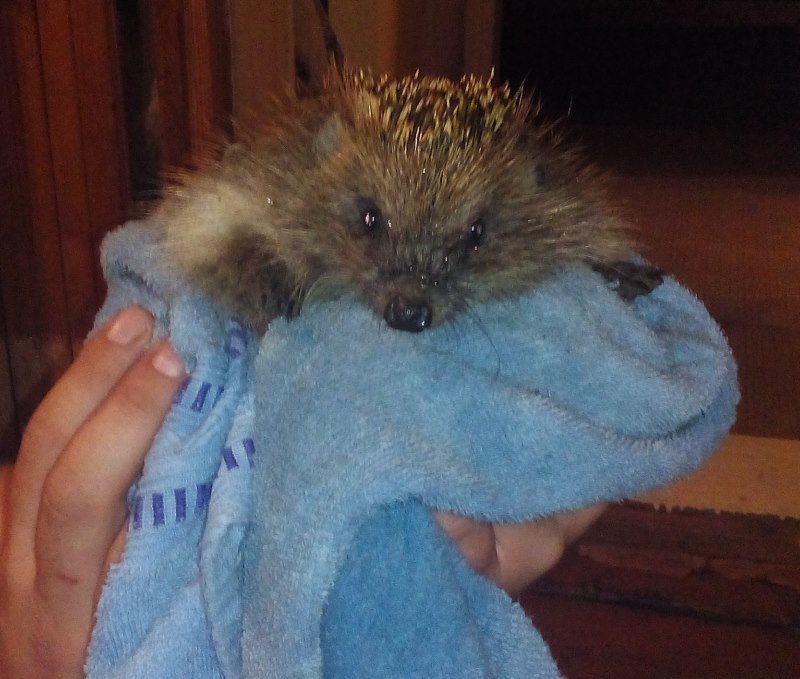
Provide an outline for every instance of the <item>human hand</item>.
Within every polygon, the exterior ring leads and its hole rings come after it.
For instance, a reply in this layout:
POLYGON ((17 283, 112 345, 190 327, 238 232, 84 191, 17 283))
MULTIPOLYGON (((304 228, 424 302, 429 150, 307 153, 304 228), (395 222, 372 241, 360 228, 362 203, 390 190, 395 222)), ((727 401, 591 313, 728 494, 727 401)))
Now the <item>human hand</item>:
MULTIPOLYGON (((16 466, 0 469, 0 676, 6 678, 49 677, 80 677, 91 632, 95 606, 109 565, 119 559, 124 542, 127 490, 138 475, 144 457, 184 377, 184 368, 165 340, 149 348, 153 320, 140 308, 124 309, 88 342, 81 355, 39 406, 25 432, 16 466)), ((491 525, 448 514, 437 514, 437 519, 475 569, 514 595, 557 562, 566 546, 600 514, 601 506, 518 525, 491 525)))
POLYGON ((85 657, 93 623, 94 611, 109 564, 119 559, 124 541, 127 490, 138 476, 146 453, 186 375, 181 360, 165 340, 150 346, 154 321, 142 308, 132 307, 119 312, 102 330, 89 339, 75 362, 44 399, 25 430, 16 465, 0 469, 0 675, 5 679, 82 677, 85 657))
POLYGON ((579 510, 520 524, 494 524, 474 521, 462 516, 445 513, 435 513, 436 520, 455 543, 473 568, 515 597, 534 581, 555 565, 560 559, 567 545, 577 539, 603 512, 607 505, 597 504, 579 510))

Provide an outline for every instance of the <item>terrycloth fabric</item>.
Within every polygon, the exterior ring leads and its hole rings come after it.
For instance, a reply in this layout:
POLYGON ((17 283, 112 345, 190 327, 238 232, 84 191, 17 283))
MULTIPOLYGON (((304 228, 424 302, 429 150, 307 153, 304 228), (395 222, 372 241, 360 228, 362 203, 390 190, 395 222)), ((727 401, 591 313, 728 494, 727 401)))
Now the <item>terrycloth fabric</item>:
POLYGON ((640 493, 694 469, 731 427, 738 395, 734 363, 724 338, 699 302, 672 280, 632 303, 623 302, 600 276, 583 267, 568 267, 522 299, 478 308, 452 325, 415 335, 391 330, 351 299, 307 309, 295 322, 275 321, 262 339, 250 337, 164 269, 153 230, 135 223, 107 238, 103 261, 111 290, 98 324, 123 305, 135 302, 150 308, 194 370, 151 452, 141 480, 131 494, 132 518, 124 560, 112 570, 101 600, 87 668, 90 677, 558 677, 547 646, 520 610, 502 591, 472 572, 432 519, 431 507, 494 521, 518 521, 640 493))

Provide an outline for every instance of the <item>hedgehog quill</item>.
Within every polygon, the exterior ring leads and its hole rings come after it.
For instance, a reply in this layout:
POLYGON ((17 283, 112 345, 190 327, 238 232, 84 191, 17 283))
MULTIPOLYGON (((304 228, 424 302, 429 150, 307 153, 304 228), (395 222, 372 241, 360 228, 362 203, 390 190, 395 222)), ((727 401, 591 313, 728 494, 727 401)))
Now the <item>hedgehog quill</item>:
POLYGON ((521 93, 469 75, 458 82, 417 75, 394 80, 361 72, 329 75, 325 92, 318 99, 297 101, 228 148, 212 170, 184 177, 157 209, 156 218, 163 225, 165 253, 189 281, 204 290, 226 310, 262 332, 275 316, 295 316, 306 302, 354 293, 393 329, 416 332, 450 321, 476 303, 512 297, 532 288, 565 262, 581 261, 605 269, 629 254, 623 226, 609 207, 594 172, 559 141, 551 126, 536 124, 535 105, 521 93))

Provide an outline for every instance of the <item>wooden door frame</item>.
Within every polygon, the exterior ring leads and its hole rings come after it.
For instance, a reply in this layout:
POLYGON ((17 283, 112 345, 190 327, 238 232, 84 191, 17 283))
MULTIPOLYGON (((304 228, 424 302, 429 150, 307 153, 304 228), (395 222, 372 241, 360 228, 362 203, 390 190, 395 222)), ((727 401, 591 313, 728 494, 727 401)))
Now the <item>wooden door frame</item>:
POLYGON ((0 28, 3 54, 2 79, 6 94, 2 103, 2 154, 5 175, 0 190, 0 218, 4 247, 0 248, 0 290, 4 315, 7 373, 14 405, 13 412, 6 412, 0 425, 4 449, 14 445, 25 422, 45 391, 70 363, 93 319, 101 298, 101 278, 97 261, 97 243, 110 224, 122 220, 126 198, 127 172, 113 36, 113 13, 108 3, 92 3, 73 0, 11 1, 0 6, 0 28))
MULTIPOLYGON (((115 3, 90 0, 10 0, 0 4, 0 78, 6 95, 0 99, 0 227, 3 241, 0 250, 0 381, 0 458, 14 456, 22 429, 41 398, 72 361, 81 346, 105 294, 97 249, 103 237, 131 213, 129 141, 126 119, 115 3)), ((165 50, 154 55, 162 108, 184 117, 162 128, 165 164, 180 164, 204 147, 216 128, 230 121, 227 0, 141 0, 139 7, 158 6, 168 19, 154 25, 153 46, 169 46, 171 37, 179 36, 178 49, 161 58, 165 50), (185 147, 169 146, 176 127, 187 130, 185 147), (179 73, 180 87, 168 80, 167 73, 179 73)))

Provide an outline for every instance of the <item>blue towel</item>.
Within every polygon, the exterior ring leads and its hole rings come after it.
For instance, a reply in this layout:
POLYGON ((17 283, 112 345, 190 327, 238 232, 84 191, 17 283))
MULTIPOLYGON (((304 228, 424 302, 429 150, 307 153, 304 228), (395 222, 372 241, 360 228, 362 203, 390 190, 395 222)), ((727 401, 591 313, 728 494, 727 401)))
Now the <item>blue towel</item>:
POLYGON ((131 516, 127 546, 121 563, 113 568, 101 597, 86 670, 89 677, 556 677, 559 673, 543 640, 515 603, 498 588, 474 573, 431 518, 432 507, 490 521, 520 521, 640 493, 691 471, 717 446, 732 424, 738 396, 735 365, 724 338, 701 304, 670 278, 648 295, 626 304, 599 275, 582 266, 568 266, 522 299, 482 306, 448 326, 414 335, 392 330, 354 300, 345 299, 306 309, 297 321, 274 320, 264 338, 254 337, 174 276, 161 260, 156 228, 134 222, 106 238, 102 257, 110 291, 97 325, 126 304, 141 303, 155 314, 159 334, 168 333, 193 371, 148 456, 143 475, 130 495, 131 516))

